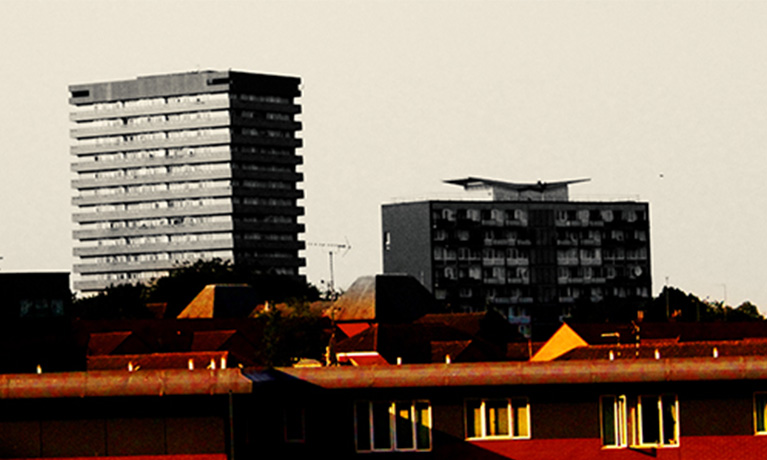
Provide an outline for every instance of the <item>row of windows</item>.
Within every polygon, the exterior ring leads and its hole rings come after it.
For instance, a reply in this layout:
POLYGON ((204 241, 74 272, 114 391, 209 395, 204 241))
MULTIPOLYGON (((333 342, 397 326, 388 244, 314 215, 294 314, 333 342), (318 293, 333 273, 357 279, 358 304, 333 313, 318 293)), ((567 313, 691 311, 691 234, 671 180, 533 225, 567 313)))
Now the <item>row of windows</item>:
POLYGON ((287 207, 295 205, 295 200, 291 199, 275 198, 246 197, 222 198, 208 198, 183 199, 169 200, 161 200, 122 204, 103 204, 91 206, 81 206, 80 209, 85 212, 93 212, 100 213, 144 210, 178 208, 193 208, 205 206, 223 206, 231 203, 236 204, 263 206, 274 206, 287 207))
POLYGON ((139 254, 102 256, 100 257, 81 257, 82 263, 94 263, 98 264, 113 263, 154 262, 152 261, 170 261, 177 262, 192 261, 200 259, 232 259, 232 251, 184 251, 182 252, 158 252, 139 254))
POLYGON ((238 114, 244 118, 261 119, 273 121, 292 121, 293 118, 292 115, 284 113, 262 112, 246 111, 242 111, 238 114))
POLYGON ((470 260, 491 259, 496 260, 509 259, 522 262, 528 260, 528 251, 523 249, 517 248, 498 249, 496 248, 486 248, 482 250, 464 247, 456 249, 439 247, 435 247, 433 251, 434 260, 470 260))
POLYGON ((94 172, 82 172, 78 174, 78 179, 85 180, 89 180, 107 178, 128 178, 172 174, 187 174, 200 172, 221 171, 229 171, 233 166, 229 163, 221 162, 211 163, 190 164, 170 165, 145 166, 133 168, 116 169, 94 172))
POLYGON ((94 240, 89 240, 82 243, 77 247, 106 247, 147 245, 160 244, 176 244, 201 241, 208 241, 227 240, 231 239, 231 234, 226 231, 221 233, 187 233, 167 235, 153 235, 117 238, 109 238, 94 240))
POLYGON ((441 220, 454 221, 458 220, 465 221, 481 222, 494 221, 499 223, 506 222, 513 222, 526 224, 528 217, 527 211, 522 209, 512 209, 508 210, 492 209, 478 210, 480 209, 452 209, 446 208, 434 212, 433 217, 436 220, 441 220))
MULTIPOLYGON (((519 208, 515 209, 457 209, 445 208, 434 212, 432 217, 436 220, 454 221, 459 220, 500 224, 509 223, 526 224, 529 218, 529 214, 527 210, 519 208)), ((579 210, 557 210, 555 216, 556 224, 567 224, 571 222, 579 222, 585 224, 589 222, 609 222, 618 221, 630 223, 647 220, 646 211, 633 209, 623 210, 612 210, 608 209, 596 210, 581 209, 579 210)))
POLYGON ((285 190, 295 190, 295 182, 287 181, 229 180, 206 180, 204 181, 172 182, 173 183, 157 183, 123 186, 103 187, 88 189, 81 189, 79 195, 80 197, 111 196, 127 194, 144 194, 171 191, 181 191, 220 188, 230 188, 233 186, 241 186, 247 188, 285 190))
POLYGON ((632 230, 634 231, 613 229, 608 232, 600 230, 585 230, 581 231, 575 230, 559 230, 557 234, 557 243, 562 244, 592 243, 596 244, 600 243, 604 240, 621 241, 633 240, 642 242, 647 241, 647 232, 644 230, 632 230))
POLYGON ((287 131, 271 129, 257 128, 241 128, 240 133, 244 135, 260 137, 279 138, 293 138, 296 134, 292 131, 287 131))
POLYGON ((83 138, 76 140, 76 145, 81 146, 112 146, 127 143, 153 141, 160 141, 168 139, 190 139, 194 138, 227 135, 232 131, 228 128, 203 128, 201 129, 192 129, 172 131, 159 131, 144 133, 83 138))
POLYGON ((463 279, 470 279, 479 280, 483 279, 487 281, 496 280, 503 282, 507 280, 510 282, 529 282, 529 270, 525 267, 495 267, 483 268, 478 266, 462 267, 446 266, 442 271, 442 278, 450 280, 463 279))
MULTIPOLYGON (((355 403, 355 443, 357 452, 394 451, 429 451, 432 446, 432 414, 430 402, 425 400, 359 401, 355 403)), ((466 439, 472 440, 489 439, 527 439, 531 438, 529 404, 526 397, 515 398, 479 399, 467 400, 465 404, 465 419, 466 439)))
POLYGON ((141 282, 150 281, 168 275, 168 271, 141 271, 143 272, 120 273, 96 274, 88 274, 80 275, 77 281, 82 282, 104 282, 108 283, 112 282, 116 283, 121 282, 141 282))
MULTIPOLYGON (((137 219, 131 220, 115 220, 81 223, 78 228, 80 230, 96 230, 109 229, 132 228, 155 228, 173 225, 190 225, 216 223, 227 223, 232 222, 232 217, 225 215, 216 215, 212 216, 184 216, 165 218, 137 219)), ((285 218, 287 223, 294 222, 289 218, 285 218)))
POLYGON ((202 155, 228 153, 231 151, 255 154, 284 156, 293 154, 292 150, 286 149, 263 147, 254 147, 236 146, 230 149, 230 146, 221 145, 219 146, 204 146, 177 148, 169 148, 147 149, 135 151, 106 153, 96 155, 80 157, 81 160, 88 160, 96 162, 130 161, 153 158, 165 158, 192 157, 202 155))
POLYGON ((609 395, 600 397, 600 419, 602 446, 609 448, 624 448, 630 445, 644 447, 673 447, 679 445, 679 410, 677 397, 673 394, 662 394, 658 395, 641 395, 637 397, 634 410, 629 410, 626 395, 609 395), (634 419, 629 418, 628 413, 636 414, 634 419))
POLYGON ((293 99, 288 97, 269 95, 240 94, 220 93, 202 93, 201 94, 161 97, 147 98, 123 101, 106 102, 78 105, 73 107, 74 112, 102 111, 127 110, 155 107, 160 107, 168 105, 202 104, 219 101, 234 100, 238 100, 252 102, 286 104, 291 104, 293 99))
POLYGON ((81 206, 80 209, 85 212, 93 212, 100 213, 126 211, 174 208, 185 208, 207 206, 221 206, 226 205, 237 199, 221 198, 200 198, 198 199, 190 199, 162 200, 123 204, 105 204, 90 206, 81 206))
POLYGON ((158 183, 134 185, 123 186, 103 187, 80 190, 79 196, 83 197, 96 196, 110 196, 124 194, 141 194, 170 191, 196 190, 200 189, 219 188, 225 188, 232 187, 232 180, 207 180, 205 181, 175 182, 171 183, 158 183))
POLYGON ((619 221, 632 223, 639 221, 643 221, 647 219, 646 213, 642 210, 636 210, 632 209, 626 210, 561 210, 557 211, 555 219, 558 224, 565 224, 571 222, 587 223, 592 221, 595 222, 608 222, 619 221))
MULTIPOLYGON (((599 397, 599 415, 601 444, 606 449, 637 447, 643 448, 660 447, 678 447, 680 443, 679 402, 676 394, 641 394, 630 398, 625 395, 604 395, 599 397)), ((432 449, 432 407, 428 400, 391 400, 387 401, 357 401, 354 406, 355 443, 357 452, 394 451, 427 451, 432 449)), ((530 406, 527 397, 472 399, 465 400, 464 411, 465 438, 469 440, 516 439, 528 439, 532 438, 531 427, 530 406)), ((754 425, 756 434, 767 434, 767 393, 755 393, 754 398, 754 425)), ((302 428, 293 432, 305 432, 302 428)))
MULTIPOLYGON (((137 109, 151 107, 159 107, 167 105, 174 105, 194 103, 201 104, 217 101, 225 101, 231 98, 228 93, 218 93, 214 94, 206 93, 202 94, 162 97, 147 98, 123 101, 105 102, 90 104, 77 105, 72 108, 74 112, 103 111, 109 111, 125 109, 137 109)), ((232 99, 237 98, 233 94, 232 99)))
POLYGON ((107 118, 90 121, 78 122, 76 128, 93 128, 108 127, 131 126, 139 126, 163 123, 168 122, 179 122, 228 118, 229 111, 224 110, 216 111, 199 111, 165 115, 164 114, 147 116, 148 115, 129 117, 107 118))
POLYGON ((641 266, 613 266, 587 266, 565 267, 558 267, 558 281, 561 283, 576 282, 580 281, 593 280, 615 279, 616 277, 627 278, 637 278, 642 275, 644 271, 641 266))

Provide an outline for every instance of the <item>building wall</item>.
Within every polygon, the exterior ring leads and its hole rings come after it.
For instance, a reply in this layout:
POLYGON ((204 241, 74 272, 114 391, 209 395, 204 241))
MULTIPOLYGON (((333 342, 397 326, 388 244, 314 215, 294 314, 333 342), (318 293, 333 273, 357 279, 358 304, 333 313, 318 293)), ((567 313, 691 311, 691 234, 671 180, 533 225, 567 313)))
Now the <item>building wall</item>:
POLYGON ((227 405, 226 397, 181 397, 132 398, 92 398, 48 400, 4 400, 0 402, 0 458, 36 458, 111 456, 160 455, 228 454, 227 405))
POLYGON ((432 247, 431 216, 431 204, 426 202, 382 206, 383 252, 383 273, 402 273, 411 275, 418 280, 428 289, 432 291, 433 285, 432 247))
POLYGON ((303 144, 296 136, 302 124, 295 119, 301 108, 294 100, 300 96, 299 78, 229 72, 203 72, 141 77, 133 80, 70 86, 74 142, 70 150, 73 155, 75 222, 75 289, 82 291, 100 290, 112 284, 147 281, 167 273, 171 267, 201 259, 219 258, 253 266, 268 273, 297 276, 304 263, 298 252, 304 247, 298 236, 305 228, 298 220, 304 209, 296 202, 304 196, 298 185, 304 177, 296 168, 302 161, 296 150, 303 144))
POLYGON ((555 322, 577 305, 598 303, 605 301, 629 311, 651 296, 649 213, 647 203, 626 202, 432 201, 428 202, 387 205, 383 207, 382 218, 385 235, 391 242, 388 249, 384 248, 384 272, 404 271, 416 277, 431 271, 431 279, 424 282, 437 299, 454 308, 466 310, 482 310, 490 306, 505 312, 511 321, 523 325, 536 315, 543 321, 555 322))
POLYGON ((720 458, 737 459, 758 458, 767 446, 767 437, 754 434, 753 392, 767 387, 760 383, 742 382, 718 383, 677 382, 663 383, 581 385, 557 386, 395 389, 330 391, 308 389, 300 397, 295 393, 289 399, 292 404, 302 404, 306 411, 306 440, 300 443, 261 444, 266 453, 270 451, 304 455, 327 452, 337 458, 351 458, 374 455, 385 459, 416 455, 420 458, 459 459, 469 458, 526 460, 559 458, 578 459, 604 458, 609 459, 670 458, 709 459, 720 458), (403 401, 424 400, 431 402, 431 449, 423 452, 355 452, 354 404, 361 401, 403 401), (637 446, 632 440, 627 447, 613 448, 602 446, 599 396, 625 394, 629 402, 629 441, 634 437, 637 396, 642 395, 676 395, 679 407, 678 418, 680 435, 678 446, 637 446), (465 406, 467 399, 525 397, 529 400, 531 428, 529 439, 466 439, 465 406))

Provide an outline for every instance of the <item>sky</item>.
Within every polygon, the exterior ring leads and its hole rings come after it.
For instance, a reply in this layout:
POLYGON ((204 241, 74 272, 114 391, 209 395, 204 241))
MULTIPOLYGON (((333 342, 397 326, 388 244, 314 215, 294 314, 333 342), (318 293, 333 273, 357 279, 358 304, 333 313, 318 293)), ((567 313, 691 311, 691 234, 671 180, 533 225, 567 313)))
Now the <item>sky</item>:
POLYGON ((303 164, 307 278, 316 285, 329 281, 328 250, 312 243, 351 245, 351 250, 334 255, 335 284, 344 289, 358 277, 382 272, 380 205, 406 199, 442 198, 458 191, 441 181, 469 176, 521 182, 590 178, 590 182, 570 187, 572 198, 588 200, 642 200, 650 203, 653 291, 656 296, 666 283, 710 300, 725 300, 734 307, 748 299, 767 313, 767 286, 762 265, 767 259, 767 89, 767 2, 709 1, 144 1, 0 1, 0 156, 0 269, 4 271, 70 271, 73 260, 68 85, 192 70, 229 69, 302 77, 303 164))

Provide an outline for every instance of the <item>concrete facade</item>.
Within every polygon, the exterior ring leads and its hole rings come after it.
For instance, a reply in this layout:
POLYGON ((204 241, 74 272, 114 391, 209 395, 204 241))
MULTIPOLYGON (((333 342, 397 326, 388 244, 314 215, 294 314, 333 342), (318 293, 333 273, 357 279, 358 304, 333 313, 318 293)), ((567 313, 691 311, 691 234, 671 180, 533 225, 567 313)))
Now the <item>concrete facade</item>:
POLYGON ((301 277, 300 268, 306 264, 299 252, 305 245, 299 238, 305 227, 297 220, 303 213, 300 184, 304 176, 298 171, 301 122, 295 119, 300 112, 300 78, 225 71, 202 71, 144 77, 131 80, 69 86, 72 128, 71 132, 75 196, 74 231, 75 246, 74 287, 76 291, 99 291, 115 284, 145 282, 165 274, 173 267, 203 259, 217 258, 248 266, 264 273, 301 277))
MULTIPOLYGON (((497 199, 510 193, 491 192, 489 199, 442 200, 389 204, 382 207, 384 273, 406 273, 415 277, 443 303, 458 311, 480 311, 491 307, 500 311, 525 334, 529 336, 531 320, 552 324, 568 316, 575 306, 609 303, 610 308, 624 310, 635 317, 635 308, 651 297, 649 211, 647 203, 626 201, 614 202, 589 202, 567 201, 567 183, 557 183, 551 196, 546 190, 546 184, 530 184, 528 188, 541 190, 535 197, 520 184, 508 184, 528 198, 519 200, 497 199)), ((473 198, 477 194, 464 180, 449 182, 465 186, 473 198)), ((497 181, 487 181, 490 189, 504 184, 497 181)), ((476 184, 481 179, 471 179, 472 188, 479 188, 476 184)))

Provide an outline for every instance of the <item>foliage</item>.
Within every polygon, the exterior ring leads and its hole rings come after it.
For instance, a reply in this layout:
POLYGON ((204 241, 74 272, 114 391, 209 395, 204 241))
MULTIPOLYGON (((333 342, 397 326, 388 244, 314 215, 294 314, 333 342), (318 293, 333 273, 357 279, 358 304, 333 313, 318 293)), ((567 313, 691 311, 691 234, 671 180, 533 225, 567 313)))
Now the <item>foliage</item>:
POLYGON ((736 308, 727 305, 722 301, 716 301, 702 300, 693 294, 689 294, 677 288, 671 287, 665 287, 657 296, 644 307, 646 321, 665 321, 670 319, 678 321, 699 322, 724 321, 759 321, 765 319, 756 306, 749 301, 744 302, 736 308))
POLYGON ((253 287, 260 297, 257 301, 284 302, 289 300, 298 301, 313 301, 319 299, 319 292, 314 286, 300 282, 290 277, 257 272, 247 267, 234 266, 231 262, 219 259, 202 260, 174 268, 167 276, 159 278, 148 285, 141 284, 112 286, 96 297, 76 299, 74 304, 76 316, 86 319, 120 319, 152 317, 145 305, 151 303, 166 303, 165 318, 176 317, 207 284, 247 284, 253 287))
POLYGON ((146 287, 140 284, 134 285, 124 285, 111 286, 105 291, 93 297, 77 298, 73 300, 73 306, 74 316, 85 319, 115 319, 138 318, 149 318, 153 315, 146 307, 146 287))

